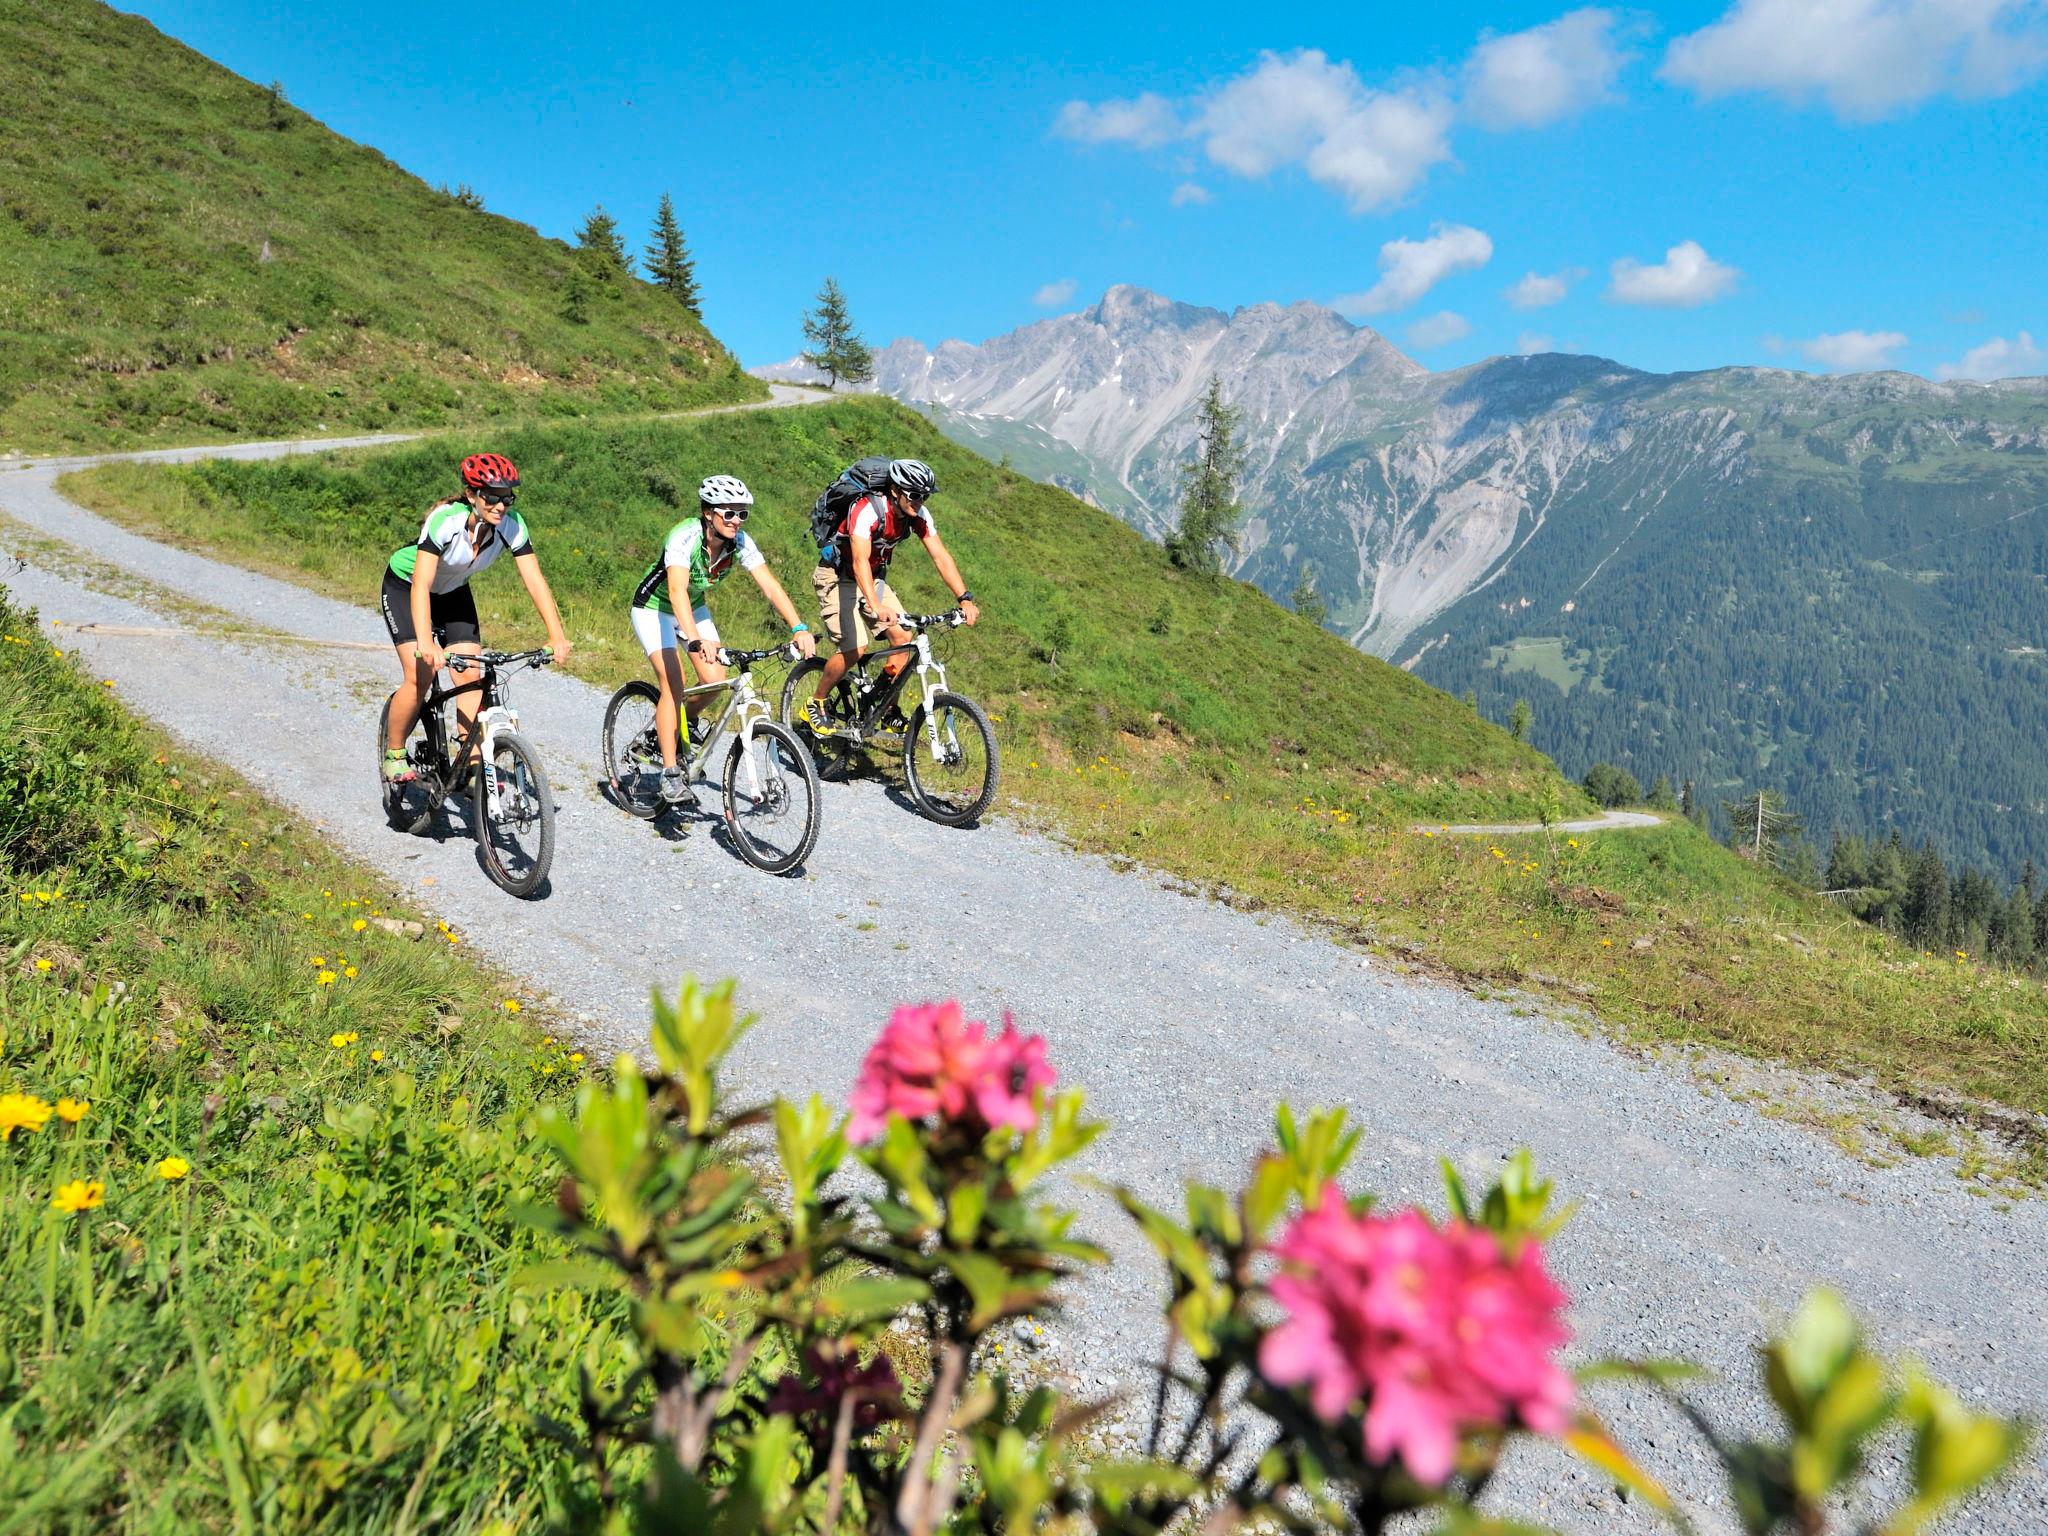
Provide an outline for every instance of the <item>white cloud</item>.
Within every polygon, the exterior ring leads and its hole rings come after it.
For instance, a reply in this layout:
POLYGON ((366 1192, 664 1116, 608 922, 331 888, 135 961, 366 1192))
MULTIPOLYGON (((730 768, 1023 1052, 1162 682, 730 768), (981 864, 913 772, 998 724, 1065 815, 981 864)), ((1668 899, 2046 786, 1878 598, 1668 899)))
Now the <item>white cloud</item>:
POLYGON ((1114 100, 1093 104, 1078 100, 1066 102, 1052 127, 1055 136, 1088 143, 1127 143, 1139 148, 1157 148, 1181 136, 1183 129, 1173 105, 1157 94, 1147 92, 1129 100, 1114 100))
POLYGON ((1184 181, 1175 187, 1170 199, 1171 206, 1178 207, 1190 205, 1205 205, 1212 201, 1212 194, 1200 184, 1190 181, 1184 181))
POLYGON ((1382 244, 1379 256, 1380 278, 1369 291, 1333 299, 1332 307, 1346 314, 1375 314, 1412 305, 1440 281, 1456 272, 1481 267, 1492 257, 1493 245, 1488 235, 1470 226, 1437 224, 1427 238, 1420 240, 1395 239, 1382 244))
POLYGON ((1053 308, 1064 304, 1071 299, 1076 289, 1076 282, 1071 278, 1063 278, 1043 285, 1035 292, 1032 302, 1038 307, 1053 308))
POLYGON ((2048 15, 2037 0, 1739 0, 1710 26, 1672 41, 1661 71, 1663 77, 1710 97, 1748 91, 1766 91, 1798 104, 1819 97, 1841 119, 1875 119, 1942 94, 1996 96, 2012 92, 2039 73, 2048 61, 2048 15))
POLYGON ((1471 332, 1471 326, 1464 317, 1451 311, 1445 310, 1416 321, 1406 330, 1405 339, 1409 347, 1418 350, 1430 350, 1463 338, 1471 332))
POLYGON ((2014 339, 1994 338, 1967 352, 1959 362, 1937 366, 1936 377, 1943 380, 1961 379, 1984 380, 2048 374, 2048 349, 2036 346, 2029 332, 2022 330, 2014 339))
POLYGON ((1548 334, 1524 331, 1517 338, 1514 351, 1519 355, 1527 355, 1556 351, 1554 338, 1548 334))
POLYGON ((1611 263, 1609 296, 1620 303, 1679 308, 1697 307, 1721 297, 1730 291, 1740 276, 1739 269, 1714 261, 1696 241, 1688 240, 1669 248, 1662 264, 1646 265, 1626 256, 1611 263))
POLYGON ((1411 190, 1433 165, 1450 157, 1447 135, 1453 111, 1434 82, 1420 81, 1390 92, 1366 88, 1349 63, 1332 63, 1320 50, 1301 50, 1289 55, 1266 53, 1256 67, 1214 91, 1196 117, 1192 130, 1213 162, 1244 177, 1258 178, 1284 166, 1300 164, 1312 179, 1341 193, 1352 211, 1361 212, 1393 202, 1411 190))
POLYGON ((1861 372, 1890 367, 1893 353, 1908 343, 1907 335, 1893 331, 1871 332, 1852 330, 1839 333, 1822 334, 1796 343, 1803 358, 1831 372, 1861 372))
POLYGON ((1483 126, 1497 130, 1539 127, 1575 114, 1611 97, 1613 82, 1627 56, 1616 43, 1617 14, 1606 9, 1581 9, 1539 26, 1508 35, 1483 37, 1464 66, 1464 109, 1483 126))
POLYGON ((1512 307, 1523 310, 1550 306, 1560 302, 1567 296, 1571 284, 1586 275, 1583 268, 1567 268, 1548 275, 1530 271, 1504 292, 1512 307))

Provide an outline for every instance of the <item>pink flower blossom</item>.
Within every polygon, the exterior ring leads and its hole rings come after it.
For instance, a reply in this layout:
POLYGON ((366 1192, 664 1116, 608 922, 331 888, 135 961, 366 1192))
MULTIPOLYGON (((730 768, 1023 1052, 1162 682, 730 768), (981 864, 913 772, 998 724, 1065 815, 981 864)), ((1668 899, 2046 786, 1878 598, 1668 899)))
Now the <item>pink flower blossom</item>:
POLYGON ((1311 1410, 1333 1423, 1364 1402, 1363 1450, 1381 1464, 1398 1455, 1418 1481, 1438 1486, 1451 1474, 1461 1431, 1513 1422, 1541 1433, 1560 1434, 1568 1423, 1573 1383, 1551 1356, 1570 1336, 1560 1314, 1566 1298, 1545 1271, 1541 1245, 1531 1240, 1510 1255, 1495 1234, 1457 1221, 1440 1228, 1414 1208, 1388 1216, 1353 1216, 1333 1183, 1317 1208, 1296 1218, 1274 1251, 1284 1266, 1269 1288, 1288 1315, 1260 1344, 1260 1370, 1274 1385, 1307 1387, 1311 1410))
POLYGON ((990 1040, 985 1023, 964 1020, 957 1001, 897 1009, 867 1055, 851 1096, 850 1136, 857 1144, 872 1140, 883 1131, 892 1112, 914 1121, 933 1117, 980 1132, 1003 1125, 1027 1133, 1036 1126, 1035 1092, 1054 1081, 1042 1036, 1020 1036, 1008 1016, 1002 1034, 990 1040))

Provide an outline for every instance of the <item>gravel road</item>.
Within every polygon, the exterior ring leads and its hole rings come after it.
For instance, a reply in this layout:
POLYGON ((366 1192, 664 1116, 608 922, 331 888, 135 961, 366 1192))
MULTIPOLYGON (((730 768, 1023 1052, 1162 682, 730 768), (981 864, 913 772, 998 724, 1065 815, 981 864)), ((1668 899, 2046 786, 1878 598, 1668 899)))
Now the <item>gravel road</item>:
MULTIPOLYGON (((1661 819, 1651 813, 1621 810, 1608 810, 1596 817, 1553 822, 1550 831, 1568 833, 1650 828, 1661 824, 1661 819)), ((1545 829, 1541 822, 1491 824, 1417 824, 1413 830, 1461 836, 1499 836, 1539 832, 1545 829)))
MULTIPOLYGON (((396 669, 386 656, 285 644, 87 634, 59 640, 126 701, 194 748, 231 764, 342 847, 395 880, 491 958, 583 1015, 592 1049, 633 1049, 643 1039, 647 993, 688 973, 741 976, 743 1000, 764 1017, 738 1060, 745 1089, 842 1097, 891 1002, 959 994, 976 1016, 1012 1010, 1113 1127, 1088 1158, 1090 1170, 1169 1204, 1186 1175, 1233 1181, 1268 1132, 1275 1103, 1345 1104, 1367 1128, 1355 1175, 1387 1196, 1439 1204, 1438 1154, 1480 1179, 1520 1145, 1583 1206, 1553 1252, 1574 1303, 1579 1355, 1689 1356, 1721 1374, 1699 1394, 1724 1421, 1760 1427, 1751 1344, 1817 1282, 1843 1289, 1886 1349, 1915 1353, 1981 1408, 2040 1411, 2048 1392, 2042 1256, 2048 1252, 2048 1201, 1999 1210, 1934 1160, 1868 1167, 1809 1131, 1703 1088, 1681 1062, 1644 1061, 1576 1028, 1411 978, 1295 927, 1175 892, 1002 821, 962 833, 931 827, 876 783, 826 788, 824 834, 803 878, 771 880, 744 866, 705 820, 673 840, 598 798, 596 753, 603 692, 566 676, 522 675, 514 695, 558 790, 559 849, 545 899, 516 902, 487 883, 460 823, 439 842, 388 831, 373 796, 372 720, 396 669)), ((314 639, 381 640, 370 592, 357 607, 137 538, 56 495, 54 466, 33 463, 0 473, 0 513, 239 620, 314 639)), ((1077 1288, 1055 1345, 1059 1362, 1089 1384, 1135 1384, 1158 1340, 1159 1267, 1106 1200, 1083 1189, 1075 1197, 1115 1263, 1077 1288)), ((1531 1449, 1497 1483, 1505 1506, 1577 1531, 1649 1529, 1646 1515, 1548 1448, 1531 1449)), ((21 540, 30 562, 3 579, 48 621, 164 628, 188 621, 21 540)), ((1697 1503, 1715 1485, 1700 1450, 1667 1413, 1645 1406, 1628 1435, 1658 1474, 1697 1503)), ((1954 1528, 1999 1533, 2048 1531, 2048 1483, 2038 1462, 1954 1528)), ((1714 1507, 1705 1529, 1734 1529, 1731 1512, 1714 1507)))

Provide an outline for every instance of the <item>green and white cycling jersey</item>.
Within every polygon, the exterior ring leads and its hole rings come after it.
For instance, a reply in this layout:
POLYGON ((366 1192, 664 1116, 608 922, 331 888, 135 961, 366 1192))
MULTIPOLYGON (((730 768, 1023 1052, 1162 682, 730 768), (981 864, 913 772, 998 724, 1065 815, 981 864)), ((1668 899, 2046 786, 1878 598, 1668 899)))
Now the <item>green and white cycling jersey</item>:
POLYGON ((419 551, 436 552, 440 562, 431 585, 432 594, 439 595, 454 591, 494 562, 502 554, 520 555, 533 552, 528 531, 522 519, 508 507, 495 530, 479 516, 474 538, 468 528, 471 509, 465 502, 455 501, 435 507, 428 513, 417 543, 393 552, 388 570, 402 581, 411 582, 419 551))
POLYGON ((676 524, 665 538, 662 552, 640 581, 632 601, 633 608, 648 608, 661 613, 673 612, 668 590, 668 571, 672 568, 687 569, 687 595, 693 609, 703 609, 710 588, 719 582, 736 566, 750 572, 766 564, 764 555, 743 528, 715 563, 706 559, 705 534, 701 518, 690 518, 676 524))

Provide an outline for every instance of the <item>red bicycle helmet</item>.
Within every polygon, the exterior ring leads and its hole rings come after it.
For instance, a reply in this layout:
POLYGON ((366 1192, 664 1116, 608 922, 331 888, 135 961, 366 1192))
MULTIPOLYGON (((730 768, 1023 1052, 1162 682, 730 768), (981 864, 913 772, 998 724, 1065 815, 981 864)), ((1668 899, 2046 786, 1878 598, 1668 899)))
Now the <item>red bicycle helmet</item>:
POLYGON ((506 490, 516 488, 519 482, 519 471, 509 459, 495 453, 482 453, 469 456, 462 461, 460 467, 463 484, 471 489, 506 490))

